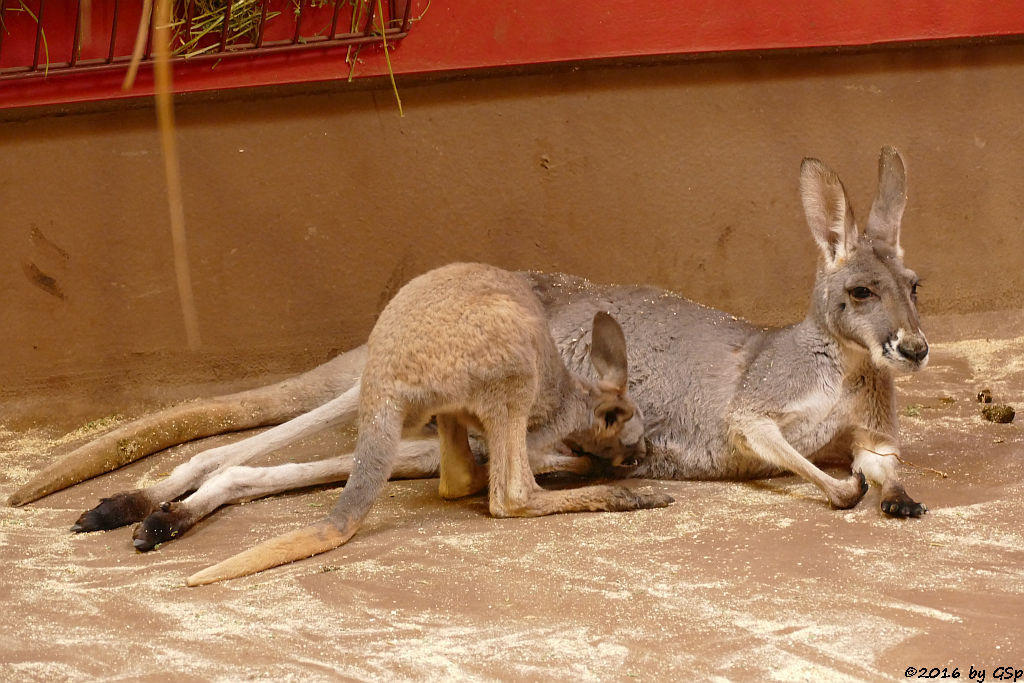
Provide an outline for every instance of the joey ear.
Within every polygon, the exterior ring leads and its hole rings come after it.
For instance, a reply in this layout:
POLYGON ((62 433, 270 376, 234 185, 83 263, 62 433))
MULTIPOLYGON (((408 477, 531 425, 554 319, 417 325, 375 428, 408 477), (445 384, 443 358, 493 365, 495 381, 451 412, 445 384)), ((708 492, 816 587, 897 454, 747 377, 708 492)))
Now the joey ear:
POLYGON ((613 434, 618 433, 627 422, 633 417, 635 410, 631 402, 623 399, 612 399, 600 403, 594 410, 595 419, 599 422, 603 429, 609 431, 613 434))
POLYGON ((830 168, 817 159, 805 158, 801 166, 800 181, 800 192, 806 218, 812 234, 826 260, 828 267, 836 266, 853 251, 857 243, 857 232, 853 212, 840 179, 830 168))
POLYGON ((890 146, 884 146, 879 157, 878 180, 878 190, 872 205, 865 232, 869 238, 883 241, 891 245, 902 259, 903 252, 900 243, 900 225, 906 202, 906 177, 904 163, 897 149, 890 146))
POLYGON ((615 391, 625 391, 628 377, 626 345, 625 336, 620 326, 612 316, 603 311, 598 311, 594 317, 592 327, 592 339, 590 355, 591 362, 601 382, 613 385, 615 391))

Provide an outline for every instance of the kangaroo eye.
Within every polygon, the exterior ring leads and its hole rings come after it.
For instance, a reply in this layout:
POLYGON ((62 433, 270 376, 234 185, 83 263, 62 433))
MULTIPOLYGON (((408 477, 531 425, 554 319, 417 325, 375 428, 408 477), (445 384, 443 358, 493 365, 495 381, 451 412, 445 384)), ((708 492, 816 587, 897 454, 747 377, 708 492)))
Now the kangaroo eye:
POLYGON ((864 301, 870 298, 873 294, 871 290, 866 287, 855 287, 851 289, 849 293, 855 300, 860 301, 864 301))

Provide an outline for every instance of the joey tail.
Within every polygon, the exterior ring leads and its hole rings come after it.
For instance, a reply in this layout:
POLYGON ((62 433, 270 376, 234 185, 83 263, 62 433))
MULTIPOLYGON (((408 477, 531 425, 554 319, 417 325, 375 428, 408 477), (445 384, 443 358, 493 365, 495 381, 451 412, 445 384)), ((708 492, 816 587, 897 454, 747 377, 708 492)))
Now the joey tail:
POLYGON ((198 586, 244 576, 323 553, 341 546, 354 535, 389 479, 402 434, 403 416, 398 412, 363 410, 361 405, 360 427, 354 457, 354 466, 350 477, 332 511, 323 519, 309 526, 274 537, 190 576, 186 582, 188 586, 198 586))

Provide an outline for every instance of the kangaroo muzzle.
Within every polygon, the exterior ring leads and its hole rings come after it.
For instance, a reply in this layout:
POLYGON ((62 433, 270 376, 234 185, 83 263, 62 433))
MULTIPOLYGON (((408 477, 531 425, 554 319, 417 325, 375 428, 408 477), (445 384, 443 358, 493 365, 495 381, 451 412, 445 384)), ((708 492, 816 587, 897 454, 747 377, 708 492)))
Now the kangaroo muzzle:
POLYGON ((912 366, 915 371, 924 367, 927 363, 929 351, 929 346, 925 337, 919 330, 915 333, 908 332, 904 329, 900 329, 896 336, 893 345, 900 359, 912 366))
POLYGON ((929 352, 927 341, 920 337, 914 336, 915 337, 904 338, 897 347, 897 349, 901 356, 917 364, 921 364, 927 357, 929 352))

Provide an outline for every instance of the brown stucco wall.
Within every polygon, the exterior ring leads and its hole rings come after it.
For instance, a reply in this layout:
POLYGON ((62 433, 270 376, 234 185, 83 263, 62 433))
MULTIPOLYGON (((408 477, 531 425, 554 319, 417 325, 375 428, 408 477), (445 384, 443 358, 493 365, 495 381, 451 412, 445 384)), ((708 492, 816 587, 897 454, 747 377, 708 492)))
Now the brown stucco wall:
POLYGON ((388 296, 411 276, 450 260, 484 260, 510 268, 559 269, 603 281, 654 283, 764 323, 792 322, 805 311, 815 254, 798 205, 797 172, 801 156, 819 156, 839 172, 861 216, 871 203, 879 145, 896 144, 907 161, 911 195, 903 226, 907 260, 923 276, 923 313, 1020 307, 1024 260, 1021 152, 1024 142, 1024 45, 921 48, 852 54, 763 56, 650 64, 561 66, 530 74, 504 72, 440 81, 399 82, 407 116, 399 119, 388 89, 340 84, 179 99, 177 114, 192 272, 203 346, 188 352, 176 293, 162 167, 152 109, 140 102, 61 110, 0 112, 0 312, 0 400, 7 417, 102 412, 132 396, 166 398, 160 387, 236 380, 304 368, 362 341, 388 296))

